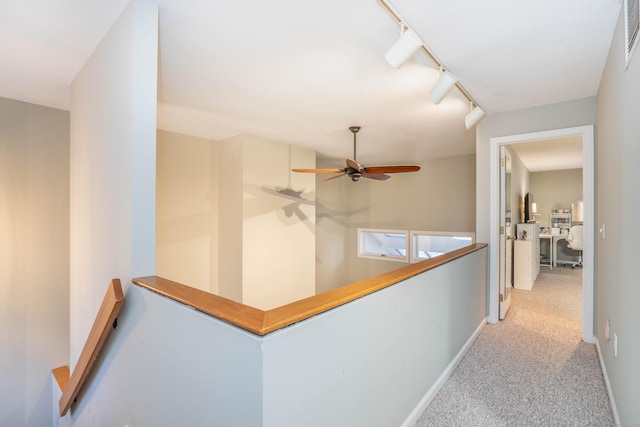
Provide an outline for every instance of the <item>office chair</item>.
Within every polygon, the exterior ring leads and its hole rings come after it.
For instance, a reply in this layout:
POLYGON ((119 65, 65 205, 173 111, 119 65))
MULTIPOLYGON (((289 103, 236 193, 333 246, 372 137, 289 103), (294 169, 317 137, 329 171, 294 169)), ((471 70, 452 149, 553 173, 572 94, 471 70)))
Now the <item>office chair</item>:
POLYGON ((567 247, 574 250, 578 252, 578 261, 573 263, 572 267, 574 270, 576 266, 583 267, 582 261, 583 239, 583 226, 581 225, 571 226, 567 240, 567 247))

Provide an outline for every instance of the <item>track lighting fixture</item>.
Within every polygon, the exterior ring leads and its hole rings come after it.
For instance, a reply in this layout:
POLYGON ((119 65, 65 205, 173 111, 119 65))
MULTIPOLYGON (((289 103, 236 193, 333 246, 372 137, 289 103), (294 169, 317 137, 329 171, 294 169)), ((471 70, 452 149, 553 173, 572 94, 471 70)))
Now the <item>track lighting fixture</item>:
POLYGON ((470 129, 474 126, 484 117, 485 113, 480 107, 476 106, 465 117, 465 125, 466 129, 470 129))
POLYGON ((393 67, 397 69, 413 55, 423 44, 422 40, 420 38, 413 30, 406 28, 402 22, 401 24, 401 36, 388 51, 385 56, 388 63, 393 67))
POLYGON ((431 92, 431 99, 435 104, 439 104, 446 95, 457 82, 459 80, 454 75, 447 71, 443 70, 436 84, 433 88, 431 92))
POLYGON ((388 2, 388 0, 378 0, 381 4, 400 26, 401 32, 401 36, 387 53, 385 57, 391 66, 398 68, 414 54, 420 48, 434 63, 442 72, 438 81, 431 91, 431 100, 438 105, 454 85, 470 103, 472 108, 465 118, 465 125, 468 130, 474 126, 484 117, 485 113, 477 104, 469 94, 458 81, 457 77, 446 70, 443 64, 431 50, 425 45, 417 34, 407 25, 403 19, 397 12, 388 2))

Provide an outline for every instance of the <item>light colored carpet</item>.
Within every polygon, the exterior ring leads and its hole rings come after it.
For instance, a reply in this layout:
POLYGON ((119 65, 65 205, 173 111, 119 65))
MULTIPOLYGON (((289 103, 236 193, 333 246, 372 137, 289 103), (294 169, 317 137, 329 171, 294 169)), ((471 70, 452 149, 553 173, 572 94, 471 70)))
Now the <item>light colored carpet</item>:
POLYGON ((420 427, 429 426, 614 426, 604 381, 595 346, 581 341, 581 270, 559 267, 552 270, 543 267, 531 291, 514 290, 511 307, 504 320, 495 325, 487 325, 460 364, 415 425, 420 427))

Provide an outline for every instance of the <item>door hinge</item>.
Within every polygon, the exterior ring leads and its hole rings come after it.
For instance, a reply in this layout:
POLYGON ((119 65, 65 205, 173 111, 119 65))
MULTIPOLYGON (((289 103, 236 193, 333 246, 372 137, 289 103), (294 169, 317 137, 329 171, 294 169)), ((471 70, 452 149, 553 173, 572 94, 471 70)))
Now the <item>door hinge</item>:
POLYGON ((506 159, 502 158, 500 160, 500 166, 503 167, 505 166, 505 160, 506 159))
POLYGON ((500 294, 499 297, 499 302, 503 302, 504 301, 504 297, 503 294, 500 294))
POLYGON ((504 226, 500 226, 500 235, 506 234, 505 233, 505 228, 504 226))

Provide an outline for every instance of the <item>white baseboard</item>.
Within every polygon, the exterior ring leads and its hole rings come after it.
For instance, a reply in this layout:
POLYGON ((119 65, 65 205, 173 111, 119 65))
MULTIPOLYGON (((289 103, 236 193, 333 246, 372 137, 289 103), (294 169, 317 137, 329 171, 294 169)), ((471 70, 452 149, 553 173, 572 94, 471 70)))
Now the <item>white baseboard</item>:
POLYGON ((480 324, 448 366, 434 383, 408 417, 403 423, 401 427, 409 427, 414 425, 418 420, 454 371, 462 359, 471 347, 473 343, 477 338, 487 323, 487 318, 484 318, 480 324))
POLYGON ((616 426, 622 426, 621 422, 611 387, 607 371, 602 354, 601 348, 598 340, 595 336, 595 342, 596 348, 600 363, 601 368, 604 378, 605 384, 610 402, 611 406, 612 413, 614 420, 616 426))

